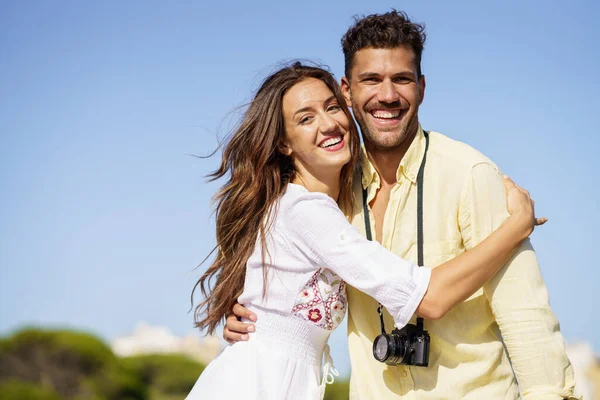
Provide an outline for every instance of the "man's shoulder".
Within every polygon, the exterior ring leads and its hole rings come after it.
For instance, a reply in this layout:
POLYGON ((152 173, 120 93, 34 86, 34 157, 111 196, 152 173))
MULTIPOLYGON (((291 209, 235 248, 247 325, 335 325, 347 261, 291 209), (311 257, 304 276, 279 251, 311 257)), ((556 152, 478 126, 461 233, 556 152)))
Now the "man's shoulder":
POLYGON ((461 166, 466 169, 470 169, 479 164, 483 163, 488 164, 497 169, 497 166, 487 157, 478 150, 467 144, 451 138, 438 132, 433 131, 429 131, 430 139, 430 145, 428 153, 434 155, 439 158, 445 163, 450 162, 461 166))

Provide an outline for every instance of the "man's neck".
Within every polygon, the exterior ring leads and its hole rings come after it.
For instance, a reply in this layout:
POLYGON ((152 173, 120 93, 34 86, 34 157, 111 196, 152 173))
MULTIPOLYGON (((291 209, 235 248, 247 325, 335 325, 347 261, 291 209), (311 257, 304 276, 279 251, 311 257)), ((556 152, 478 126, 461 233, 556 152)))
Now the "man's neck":
POLYGON ((397 180, 397 171, 402 160, 416 136, 418 130, 415 130, 411 135, 398 146, 394 148, 385 150, 379 149, 376 148, 369 143, 365 141, 365 148, 370 160, 380 177, 382 186, 392 186, 396 184, 397 180))

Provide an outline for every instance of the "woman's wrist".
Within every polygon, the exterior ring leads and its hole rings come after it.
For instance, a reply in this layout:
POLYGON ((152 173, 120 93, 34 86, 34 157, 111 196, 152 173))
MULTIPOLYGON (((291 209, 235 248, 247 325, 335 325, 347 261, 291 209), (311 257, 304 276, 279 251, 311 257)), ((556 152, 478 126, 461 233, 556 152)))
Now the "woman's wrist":
POLYGON ((520 243, 529 237, 533 231, 533 221, 529 218, 529 214, 524 214, 517 213, 510 215, 506 222, 511 230, 511 231, 520 243))

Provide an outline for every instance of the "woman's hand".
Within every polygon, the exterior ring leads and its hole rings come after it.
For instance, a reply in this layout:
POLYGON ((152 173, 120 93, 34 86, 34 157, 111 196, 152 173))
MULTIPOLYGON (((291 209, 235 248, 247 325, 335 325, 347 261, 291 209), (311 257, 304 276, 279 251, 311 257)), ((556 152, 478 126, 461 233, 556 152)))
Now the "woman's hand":
POLYGON ((536 218, 534 207, 535 202, 531 199, 529 192, 525 190, 512 181, 508 176, 504 175, 503 180, 507 194, 507 207, 512 218, 519 222, 524 230, 525 237, 529 236, 533 231, 535 227, 545 224, 548 220, 546 217, 536 218))

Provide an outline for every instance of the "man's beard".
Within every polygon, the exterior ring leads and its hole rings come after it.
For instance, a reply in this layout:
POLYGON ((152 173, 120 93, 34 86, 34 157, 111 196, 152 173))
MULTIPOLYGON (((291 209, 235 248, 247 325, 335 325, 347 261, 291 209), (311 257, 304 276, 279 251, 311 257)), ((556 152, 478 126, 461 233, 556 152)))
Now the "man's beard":
POLYGON ((359 116, 355 115, 355 118, 360 128, 365 144, 372 149, 383 151, 389 151, 399 147, 415 134, 418 127, 417 112, 409 114, 403 116, 400 126, 394 128, 388 131, 375 128, 370 129, 366 120, 363 116, 369 113, 365 112, 359 116))

